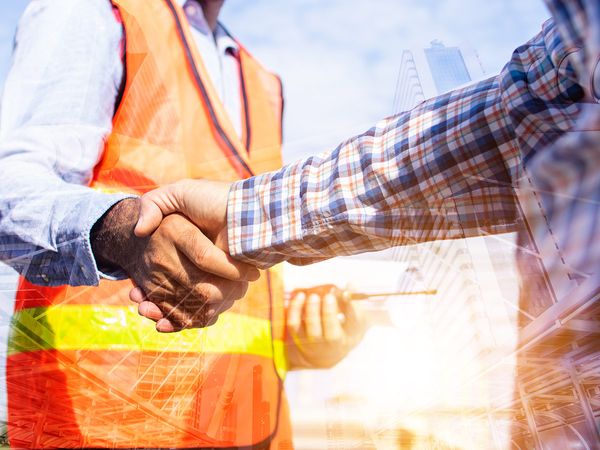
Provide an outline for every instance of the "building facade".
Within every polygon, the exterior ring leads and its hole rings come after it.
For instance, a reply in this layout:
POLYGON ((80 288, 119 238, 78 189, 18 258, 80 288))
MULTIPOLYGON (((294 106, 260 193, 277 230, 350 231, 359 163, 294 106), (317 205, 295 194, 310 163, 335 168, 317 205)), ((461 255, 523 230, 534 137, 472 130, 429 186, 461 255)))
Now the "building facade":
MULTIPOLYGON (((488 420, 490 433, 488 437, 494 448, 582 448, 595 448, 600 442, 600 319, 600 308, 597 304, 598 292, 579 285, 566 269, 548 274, 536 242, 532 239, 527 222, 521 213, 522 242, 517 242, 514 234, 425 244, 396 250, 395 260, 409 262, 430 285, 437 288, 440 301, 430 307, 431 325, 449 337, 439 341, 448 360, 443 370, 472 372, 472 389, 481 389, 481 379, 488 401, 469 413, 468 408, 454 414, 455 425, 470 423, 482 425, 482 420, 488 420), (519 252, 521 280, 517 280, 515 256, 519 252), (529 294, 519 296, 519 283, 522 291, 529 294)), ((486 76, 464 49, 446 47, 439 41, 433 41, 428 49, 403 51, 394 104, 397 112, 409 110, 421 101, 486 76)), ((519 208, 525 200, 520 193, 529 191, 531 186, 522 186, 514 191, 519 208)), ((440 421, 443 413, 432 411, 432 421, 440 421)))

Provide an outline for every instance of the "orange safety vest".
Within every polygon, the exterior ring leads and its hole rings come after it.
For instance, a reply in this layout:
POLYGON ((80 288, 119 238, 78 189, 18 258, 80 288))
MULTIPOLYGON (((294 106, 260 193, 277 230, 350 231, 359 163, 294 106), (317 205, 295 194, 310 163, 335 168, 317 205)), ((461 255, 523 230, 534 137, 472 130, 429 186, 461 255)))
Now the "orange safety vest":
MULTIPOLYGON (((211 327, 164 335, 156 332, 152 322, 139 317, 128 297, 131 281, 101 281, 99 287, 38 287, 21 279, 9 343, 7 371, 9 441, 14 448, 291 448, 290 426, 281 383, 285 373, 283 288, 278 270, 271 270, 250 286, 246 299, 240 300, 211 327)), ((210 82, 182 10, 174 0, 112 0, 122 17, 126 39, 126 83, 101 160, 96 167, 91 187, 102 190, 138 193, 184 178, 238 179, 280 167, 282 95, 279 79, 262 68, 242 46, 239 54, 244 136, 238 137, 210 82)))

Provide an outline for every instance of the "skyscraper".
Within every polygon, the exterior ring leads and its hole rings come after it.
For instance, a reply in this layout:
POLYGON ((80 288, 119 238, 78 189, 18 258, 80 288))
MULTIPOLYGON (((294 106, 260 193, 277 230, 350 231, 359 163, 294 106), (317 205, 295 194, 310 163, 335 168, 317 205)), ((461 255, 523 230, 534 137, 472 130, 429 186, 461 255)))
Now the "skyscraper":
MULTIPOLYGON (((430 307, 432 328, 451 337, 444 344, 443 353, 461 364, 461 368, 478 367, 478 374, 473 380, 488 379, 489 404, 473 416, 473 420, 487 418, 494 437, 493 448, 505 448, 507 424, 510 423, 512 448, 595 448, 600 439, 600 361, 598 357, 600 345, 600 302, 596 301, 600 294, 580 295, 575 282, 568 270, 547 272, 537 249, 537 244, 528 232, 527 222, 521 213, 523 226, 522 241, 517 244, 514 235, 508 235, 423 244, 413 249, 397 249, 395 259, 416 265, 431 286, 437 288, 442 301, 430 307), (534 293, 528 298, 517 298, 514 255, 518 247, 521 254, 520 275, 534 293), (482 277, 481 268, 484 261, 490 262, 487 277, 482 277), (461 347, 476 358, 459 359, 461 347), (491 296, 491 286, 501 288, 491 296), (516 376, 511 379, 511 371, 516 369, 516 376), (512 318, 508 321, 502 319, 503 315, 512 318), (507 363, 512 358, 513 368, 507 363), (504 426, 504 435, 498 431, 504 426)), ((464 49, 444 46, 440 41, 433 41, 428 49, 403 51, 394 104, 395 112, 409 110, 422 101, 481 78, 483 72, 464 49)), ((453 418, 457 426, 470 421, 464 411, 453 418)), ((529 192, 533 187, 521 185, 516 191, 517 206, 521 206, 520 190, 529 192)), ((451 370, 452 363, 444 369, 451 370)))
POLYGON ((431 47, 424 50, 435 85, 438 93, 443 93, 453 89, 472 80, 464 60, 461 50, 457 47, 445 47, 442 42, 438 40, 431 41, 431 47))
POLYGON ((482 79, 485 75, 477 54, 474 50, 467 48, 463 49, 456 47, 446 47, 440 40, 432 40, 430 48, 405 50, 401 53, 401 62, 394 100, 394 112, 410 110, 417 104, 426 99, 446 92, 475 80, 482 79))

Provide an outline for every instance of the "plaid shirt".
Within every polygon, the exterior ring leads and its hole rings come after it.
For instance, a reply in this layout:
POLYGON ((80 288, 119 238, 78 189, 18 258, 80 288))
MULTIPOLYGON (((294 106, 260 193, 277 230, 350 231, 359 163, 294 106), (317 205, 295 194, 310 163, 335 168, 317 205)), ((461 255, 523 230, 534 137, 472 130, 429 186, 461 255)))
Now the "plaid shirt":
POLYGON ((265 267, 286 260, 296 264, 306 264, 338 255, 345 255, 437 239, 459 238, 517 230, 518 217, 515 190, 520 180, 527 178, 543 190, 542 199, 524 201, 539 207, 525 212, 532 215, 534 240, 549 243, 558 231, 565 252, 560 256, 582 273, 597 267, 600 244, 596 231, 600 225, 598 210, 600 145, 597 133, 570 132, 583 125, 584 116, 597 123, 600 113, 582 114, 591 69, 598 60, 596 48, 583 39, 597 40, 600 21, 597 2, 548 0, 554 19, 546 22, 537 36, 517 49, 499 76, 424 102, 412 110, 381 121, 365 133, 343 143, 335 150, 302 160, 279 170, 235 183, 230 192, 228 208, 229 249, 236 258, 265 267))

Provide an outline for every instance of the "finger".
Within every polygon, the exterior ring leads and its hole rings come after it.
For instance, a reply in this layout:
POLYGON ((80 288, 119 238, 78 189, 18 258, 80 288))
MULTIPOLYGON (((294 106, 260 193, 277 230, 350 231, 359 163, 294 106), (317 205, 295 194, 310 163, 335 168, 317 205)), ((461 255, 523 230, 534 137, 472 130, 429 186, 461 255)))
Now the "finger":
POLYGON ((225 302, 218 305, 209 308, 204 317, 203 316, 199 322, 194 317, 192 323, 192 327, 208 327, 214 325, 219 320, 220 314, 226 311, 232 307, 234 302, 225 302))
POLYGON ((216 323, 219 315, 233 306, 234 301, 225 299, 221 301, 213 303, 209 303, 202 297, 196 296, 195 292, 191 292, 181 296, 179 301, 174 305, 166 301, 159 302, 158 306, 162 312, 164 318, 169 320, 172 325, 178 330, 189 328, 202 328, 216 323))
POLYGON ((184 328, 201 328, 210 326, 216 323, 221 313, 225 312, 233 306, 234 302, 224 302, 212 305, 208 305, 192 313, 184 328))
POLYGON ((165 333, 170 333, 178 331, 180 331, 180 328, 176 327, 169 319, 163 318, 158 321, 156 325, 156 329, 158 332, 165 333))
POLYGON ((139 217, 134 232, 139 237, 144 237, 149 235, 156 230, 165 216, 178 212, 183 212, 177 195, 178 189, 176 184, 171 184, 153 190, 143 195, 140 200, 141 204, 139 217))
POLYGON ((219 314, 215 314, 206 324, 205 327, 209 327, 217 323, 218 320, 220 316, 219 314))
POLYGON ((329 341, 336 341, 342 339, 344 335, 344 330, 338 316, 339 310, 338 303, 338 299, 334 293, 330 292, 323 297, 322 308, 322 317, 323 337, 329 341))
POLYGON ((242 299, 246 295, 248 288, 248 283, 243 281, 237 282, 210 275, 203 277, 201 281, 197 283, 192 283, 192 288, 188 292, 192 295, 184 302, 190 307, 196 308, 200 305, 210 304, 217 305, 242 299))
POLYGON ((348 336, 352 336, 359 340, 361 339, 365 331, 365 320, 364 315, 360 309, 360 306, 351 301, 351 297, 347 291, 343 291, 345 295, 340 296, 338 304, 339 308, 344 315, 345 319, 343 326, 344 331, 348 336))
POLYGON ((183 221, 178 223, 180 230, 173 230, 171 235, 174 241, 176 248, 180 251, 199 269, 205 272, 233 281, 257 281, 260 277, 260 273, 256 267, 237 261, 232 258, 222 250, 215 246, 195 225, 183 218, 183 221))
POLYGON ((135 287, 130 290, 129 295, 130 300, 138 304, 145 300, 145 296, 141 288, 137 287, 135 287))
POLYGON ((155 304, 149 301, 144 301, 139 304, 138 309, 138 313, 142 316, 152 320, 157 321, 163 318, 163 313, 159 307, 155 304))
POLYGON ((323 334, 321 319, 321 297, 317 294, 310 294, 307 299, 304 310, 304 321, 306 334, 309 340, 318 340, 322 338, 323 334))
MULTIPOLYGON (((180 296, 176 303, 172 303, 169 301, 163 301, 156 303, 163 314, 163 318, 157 322, 157 331, 164 332, 173 332, 181 330, 191 326, 193 316, 197 316, 203 311, 206 306, 205 302, 195 296, 193 292, 188 293, 180 296)), ((184 292, 180 290, 178 292, 184 292)))
POLYGON ((228 310, 233 306, 235 302, 233 301, 225 301, 216 305, 215 305, 209 309, 209 313, 219 315, 224 312, 228 310))
POLYGON ((207 305, 217 307, 219 312, 231 307, 235 301, 244 298, 248 290, 248 283, 244 281, 232 281, 210 275, 201 274, 198 279, 189 277, 198 275, 194 273, 189 275, 184 274, 179 278, 171 278, 169 292, 159 288, 154 292, 149 293, 146 298, 160 307, 162 311, 168 314, 174 309, 178 309, 189 316, 207 305))
POLYGON ((288 332, 293 336, 297 336, 300 332, 301 327, 302 323, 302 312, 304 308, 304 304, 306 299, 306 296, 304 292, 296 292, 293 296, 287 309, 287 324, 288 332))

